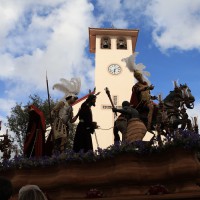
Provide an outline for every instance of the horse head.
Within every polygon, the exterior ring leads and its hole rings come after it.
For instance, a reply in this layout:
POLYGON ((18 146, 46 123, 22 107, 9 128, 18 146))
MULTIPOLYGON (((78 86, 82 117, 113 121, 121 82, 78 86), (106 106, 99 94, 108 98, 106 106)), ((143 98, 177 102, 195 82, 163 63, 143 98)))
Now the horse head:
POLYGON ((185 104, 187 108, 192 109, 194 108, 194 103, 195 99, 191 92, 190 88, 186 85, 188 84, 180 84, 179 89, 181 90, 182 96, 182 105, 183 105, 185 104))

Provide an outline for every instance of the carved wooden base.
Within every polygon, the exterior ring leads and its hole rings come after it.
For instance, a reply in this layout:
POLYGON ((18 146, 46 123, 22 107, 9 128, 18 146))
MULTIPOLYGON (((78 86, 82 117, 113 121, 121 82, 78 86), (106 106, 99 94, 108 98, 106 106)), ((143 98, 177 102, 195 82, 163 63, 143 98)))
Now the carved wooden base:
POLYGON ((95 188, 103 192, 105 199, 139 199, 137 200, 150 199, 200 199, 200 187, 198 186, 200 178, 200 164, 194 152, 175 148, 165 152, 148 155, 143 156, 129 153, 117 155, 115 158, 99 161, 95 163, 70 163, 66 165, 42 168, 9 170, 4 172, 0 172, 0 175, 9 177, 13 184, 15 189, 15 193, 17 193, 21 186, 28 184, 37 184, 43 191, 47 192, 52 199, 84 199, 88 190, 92 188, 95 188), (169 194, 157 195, 146 195, 150 187, 150 186, 159 184, 163 184, 169 191, 169 194))

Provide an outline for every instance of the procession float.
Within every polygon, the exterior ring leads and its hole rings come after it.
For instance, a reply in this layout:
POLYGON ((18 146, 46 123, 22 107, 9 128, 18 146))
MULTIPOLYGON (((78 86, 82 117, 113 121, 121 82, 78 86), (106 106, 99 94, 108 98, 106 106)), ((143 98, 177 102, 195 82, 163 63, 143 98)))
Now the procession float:
MULTIPOLYGON (((98 148, 97 150, 93 151, 75 153, 72 149, 67 149, 61 153, 55 153, 50 156, 36 157, 27 158, 17 154, 11 157, 10 150, 11 142, 5 134, 0 141, 0 149, 3 153, 2 161, 0 165, 0 175, 8 177, 13 183, 16 198, 21 186, 28 184, 34 184, 39 186, 49 197, 49 199, 97 199, 101 198, 109 200, 134 199, 138 200, 151 199, 178 199, 192 200, 200 198, 200 164, 199 160, 200 144, 200 138, 198 128, 197 117, 190 119, 187 113, 187 109, 193 109, 195 100, 187 84, 179 84, 174 81, 174 90, 170 92, 163 100, 160 95, 151 99, 153 109, 149 118, 150 107, 142 106, 141 102, 135 104, 129 104, 120 110, 115 109, 112 101, 110 97, 110 91, 106 87, 106 92, 113 108, 113 112, 120 112, 124 115, 129 116, 127 121, 119 117, 116 121, 116 128, 121 132, 123 140, 115 140, 116 143, 105 149, 98 148), (148 141, 142 140, 148 129, 154 136, 148 141), (135 110, 139 113, 140 119, 138 119, 137 114, 135 110), (154 103, 154 99, 158 99, 158 103, 154 103)), ((134 70, 139 70, 138 66, 134 65, 131 69, 136 73, 134 70)), ((147 84, 145 91, 151 90, 151 85, 147 84)), ((136 92, 131 96, 135 99, 136 92)), ((82 99, 87 99, 87 95, 82 99)), ((90 91, 89 95, 93 92, 90 91)))

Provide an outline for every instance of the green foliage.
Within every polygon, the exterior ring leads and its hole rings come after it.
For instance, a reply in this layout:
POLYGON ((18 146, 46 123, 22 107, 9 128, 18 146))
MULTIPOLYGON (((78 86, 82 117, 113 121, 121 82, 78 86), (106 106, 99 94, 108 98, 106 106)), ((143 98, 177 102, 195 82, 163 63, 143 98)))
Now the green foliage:
MULTIPOLYGON (((43 112, 46 120, 46 124, 49 125, 47 124, 51 124, 50 115, 49 108, 48 99, 44 100, 43 100, 37 95, 31 95, 29 96, 30 100, 27 104, 28 105, 34 104, 37 107, 43 112)), ((50 110, 54 107, 57 102, 58 101, 55 101, 51 100, 50 105, 51 106, 50 110)))
POLYGON ((25 112, 21 102, 19 105, 17 102, 16 106, 11 109, 11 115, 9 116, 7 116, 8 123, 7 126, 11 131, 15 133, 15 137, 16 141, 18 144, 21 150, 22 150, 24 141, 24 139, 27 127, 28 119, 28 112, 25 112))
MULTIPOLYGON (((17 142, 21 151, 22 151, 25 137, 27 128, 28 122, 29 117, 27 107, 32 104, 39 108, 44 114, 46 120, 46 124, 49 125, 50 123, 50 116, 48 100, 42 100, 39 96, 35 94, 34 96, 30 95, 29 98, 30 99, 26 105, 27 106, 22 106, 22 103, 16 103, 16 104, 11 110, 11 115, 7 117, 8 122, 7 127, 15 134, 14 139, 15 137, 15 142, 17 142)), ((51 109, 55 106, 56 102, 55 103, 52 99, 50 103, 51 105, 51 109)))

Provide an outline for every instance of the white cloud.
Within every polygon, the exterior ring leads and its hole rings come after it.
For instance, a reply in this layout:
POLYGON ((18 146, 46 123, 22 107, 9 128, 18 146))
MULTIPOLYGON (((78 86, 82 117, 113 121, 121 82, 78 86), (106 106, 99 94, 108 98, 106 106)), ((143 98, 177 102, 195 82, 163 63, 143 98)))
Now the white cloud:
POLYGON ((200 31, 200 0, 187 1, 189 0, 170 0, 166 1, 160 0, 153 0, 151 4, 147 7, 146 11, 146 15, 149 16, 152 21, 150 22, 153 27, 153 31, 152 35, 154 40, 156 44, 160 49, 164 51, 171 48, 176 48, 180 50, 187 50, 196 49, 200 50, 200 37, 199 39, 200 31))
POLYGON ((113 26, 117 28, 126 28, 128 27, 128 23, 126 19, 126 14, 124 11, 125 9, 123 3, 122 4, 121 0, 108 0, 110 1, 104 0, 97 0, 97 4, 96 9, 99 10, 99 14, 98 18, 101 23, 105 22, 109 22, 108 28, 112 26, 113 26))
POLYGON ((4 125, 7 123, 7 119, 6 116, 8 116, 10 114, 11 110, 11 108, 15 106, 16 102, 14 100, 10 99, 6 99, 0 98, 0 121, 2 121, 0 135, 5 134, 6 132, 7 127, 4 125))
POLYGON ((113 25, 117 28, 125 28, 129 27, 147 29, 152 32, 152 39, 155 45, 159 47, 161 51, 165 51, 172 48, 175 48, 179 50, 189 50, 196 49, 200 50, 200 22, 200 1, 198 0, 188 1, 190 0, 170 0, 166 1, 160 0, 128 0, 124 1, 118 0, 97 0, 97 6, 96 8, 99 12, 99 20, 102 22, 106 22, 113 25))
MULTIPOLYGON (((5 113, 9 113, 11 109, 15 104, 16 102, 14 100, 10 99, 6 99, 0 98, 0 102, 1 108, 0 106, 1 111, 5 113)), ((2 119, 2 115, 0 119, 1 121, 2 119)))
POLYGON ((144 18, 145 14, 149 18, 148 23, 153 26, 153 39, 158 47, 162 50, 175 47, 182 49, 186 49, 199 48, 200 44, 199 34, 200 30, 198 9, 200 6, 200 1, 193 0, 192 3, 186 0, 171 0, 167 1, 153 0, 149 1, 143 0, 139 2, 135 0, 128 0, 124 1, 116 0, 98 0, 95 8, 89 1, 83 0, 82 1, 76 0, 71 1, 63 0, 54 1, 50 0, 45 1, 33 0, 28 1, 22 0, 16 5, 13 0, 8 1, 2 0, 0 7, 0 14, 2 27, 0 31, 0 41, 2 42, 0 46, 0 69, 0 79, 8 80, 12 79, 12 84, 7 85, 9 95, 17 95, 20 88, 22 92, 21 96, 28 95, 29 91, 35 93, 39 91, 44 91, 46 87, 45 82, 46 69, 48 71, 49 83, 50 87, 62 77, 69 78, 76 75, 82 77, 83 85, 82 92, 92 87, 94 82, 92 61, 88 58, 85 53, 88 42, 88 28, 86 27, 97 25, 97 27, 104 22, 109 22, 118 28, 127 28, 130 24, 137 23, 144 18), (94 8, 98 13, 95 19, 93 12, 94 8))
POLYGON ((144 11, 151 1, 152 0, 139 0, 141 1, 135 0, 128 0, 124 1, 118 0, 108 0, 110 1, 104 0, 98 0, 97 3, 96 9, 99 10, 99 20, 102 22, 108 22, 110 26, 113 25, 117 28, 127 28, 129 27, 138 29, 139 24, 141 25, 144 20, 145 14, 144 16, 144 11))
POLYGON ((108 28, 112 24, 117 28, 138 28, 137 24, 140 24, 146 20, 144 24, 153 27, 152 32, 153 40, 160 49, 164 51, 175 47, 179 49, 186 50, 195 48, 199 49, 200 45, 199 35, 200 35, 199 15, 200 1, 196 0, 191 1, 185 0, 170 0, 166 1, 156 0, 128 0, 124 1, 118 0, 97 0, 95 5, 93 1, 83 0, 47 0, 43 1, 39 0, 18 0, 18 4, 13 0, 0 0, 0 16, 1 20, 0 41, 0 80, 5 81, 5 92, 1 92, 8 96, 4 98, 14 99, 20 101, 27 99, 30 94, 46 92, 46 85, 45 78, 48 71, 49 86, 52 97, 57 93, 51 90, 52 85, 57 82, 62 78, 70 79, 74 76, 79 76, 82 80, 82 86, 81 90, 83 94, 94 87, 94 68, 91 59, 85 54, 90 52, 87 47, 88 43, 88 27, 101 27, 106 24, 108 28))
POLYGON ((82 78, 83 91, 93 86, 93 77, 91 74, 93 71, 92 61, 85 56, 86 47, 88 44, 88 27, 95 23, 92 13, 93 9, 93 5, 85 0, 80 1, 78 0, 68 1, 64 0, 54 1, 49 0, 44 2, 38 1, 29 1, 21 0, 17 5, 12 1, 4 1, 0 6, 0 10, 5 10, 7 11, 0 14, 1 18, 1 22, 4 26, 4 31, 0 33, 3 42, 0 48, 1 55, 0 56, 0 79, 10 80, 6 82, 7 95, 11 97, 16 96, 27 97, 32 93, 36 93, 42 91, 46 91, 46 81, 45 83, 46 70, 48 71, 49 83, 49 87, 50 87, 61 78, 70 78, 74 76, 84 77, 82 78), (14 13, 10 16, 8 13, 14 13))
POLYGON ((110 1, 104 0, 98 0, 97 2, 97 6, 103 11, 104 11, 105 14, 110 14, 110 16, 111 16, 117 12, 119 12, 122 5, 121 2, 121 0, 108 0, 110 1))

